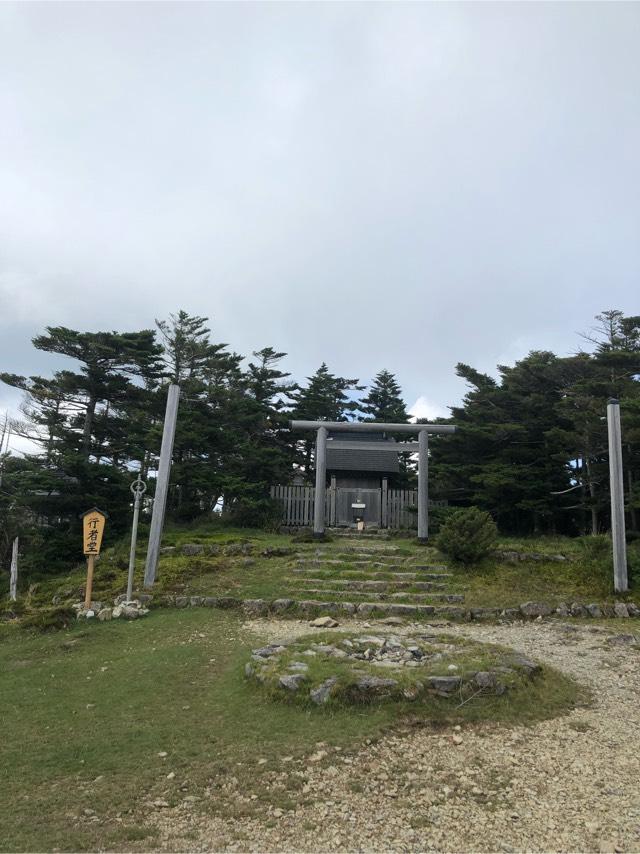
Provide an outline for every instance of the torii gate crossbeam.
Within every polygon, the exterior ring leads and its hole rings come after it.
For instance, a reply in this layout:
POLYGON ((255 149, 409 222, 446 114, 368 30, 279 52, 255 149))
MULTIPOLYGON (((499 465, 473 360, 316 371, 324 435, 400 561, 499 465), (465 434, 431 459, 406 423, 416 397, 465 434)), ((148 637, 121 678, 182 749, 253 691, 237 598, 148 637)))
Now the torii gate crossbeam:
MULTIPOLYGON (((399 453, 418 453, 418 540, 425 544, 428 539, 428 434, 453 434, 457 428, 453 425, 409 424, 395 424, 371 422, 336 422, 291 420, 290 425, 292 430, 316 430, 316 453, 315 457, 316 481, 314 511, 314 537, 321 538, 324 534, 324 523, 326 484, 326 452, 328 431, 337 432, 370 432, 403 433, 417 435, 419 441, 397 443, 397 449, 387 443, 380 443, 381 447, 375 449, 373 441, 366 449, 384 451, 395 450, 399 453)), ((339 441, 342 448, 349 447, 348 441, 339 441)))

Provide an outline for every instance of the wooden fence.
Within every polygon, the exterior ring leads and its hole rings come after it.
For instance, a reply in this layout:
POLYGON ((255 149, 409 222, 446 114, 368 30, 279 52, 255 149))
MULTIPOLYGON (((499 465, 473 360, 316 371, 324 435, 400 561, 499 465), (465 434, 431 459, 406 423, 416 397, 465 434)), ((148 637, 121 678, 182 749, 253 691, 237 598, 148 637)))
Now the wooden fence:
MULTIPOLYGON (((292 485, 276 485, 271 487, 270 494, 272 498, 281 501, 283 506, 282 523, 288 526, 308 527, 313 526, 315 487, 292 485)), ((384 528, 399 529, 408 529, 417 528, 417 490, 401 490, 387 489, 382 491, 382 501, 380 526, 384 528)), ((326 491, 325 506, 325 524, 331 527, 335 525, 336 496, 333 489, 329 487, 326 491)), ((429 500, 429 508, 446 506, 448 502, 429 500)))

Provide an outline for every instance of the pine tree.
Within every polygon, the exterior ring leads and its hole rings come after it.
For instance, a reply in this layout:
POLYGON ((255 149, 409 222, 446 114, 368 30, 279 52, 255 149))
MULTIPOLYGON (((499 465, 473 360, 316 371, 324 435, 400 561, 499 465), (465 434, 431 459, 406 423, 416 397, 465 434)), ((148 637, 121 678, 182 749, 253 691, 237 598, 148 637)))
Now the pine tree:
POLYGON ((376 376, 367 396, 362 399, 359 407, 366 417, 365 421, 393 423, 408 423, 409 417, 402 396, 400 387, 393 373, 382 369, 376 376))

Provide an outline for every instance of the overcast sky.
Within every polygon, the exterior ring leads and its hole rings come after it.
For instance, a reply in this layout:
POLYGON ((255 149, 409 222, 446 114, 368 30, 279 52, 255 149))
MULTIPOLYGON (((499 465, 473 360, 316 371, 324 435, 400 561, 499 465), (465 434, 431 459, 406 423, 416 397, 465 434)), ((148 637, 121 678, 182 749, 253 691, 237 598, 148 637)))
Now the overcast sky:
MULTIPOLYGON (((367 380, 382 367, 396 373, 410 405, 421 398, 420 414, 443 415, 466 391, 453 368, 461 360, 488 372, 535 349, 576 350, 595 313, 613 307, 637 315, 640 265, 640 5, 636 4, 170 3, 1 3, 0 8, 0 370, 49 374, 55 361, 31 348, 30 339, 48 324, 85 329, 142 329, 179 308, 211 317, 216 338, 245 354, 268 345, 290 353, 285 365, 301 380, 326 360, 334 372, 367 380)), ((0 407, 15 406, 17 396, 2 385, 0 407)))

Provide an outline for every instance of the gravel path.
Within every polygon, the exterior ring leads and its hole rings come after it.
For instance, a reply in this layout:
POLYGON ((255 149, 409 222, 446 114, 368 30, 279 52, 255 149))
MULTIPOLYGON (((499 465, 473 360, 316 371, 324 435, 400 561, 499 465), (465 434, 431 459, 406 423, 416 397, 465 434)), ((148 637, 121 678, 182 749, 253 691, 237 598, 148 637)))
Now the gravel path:
MULTIPOLYGON (((274 813, 242 823, 240 841, 233 821, 193 814, 186 809, 165 810, 154 819, 164 850, 339 851, 581 851, 632 852, 640 850, 640 702, 640 651, 607 641, 616 631, 585 626, 572 631, 555 622, 523 624, 447 626, 447 632, 511 646, 556 667, 593 688, 594 706, 530 727, 502 727, 485 724, 439 733, 423 730, 390 736, 347 757, 334 752, 330 765, 309 763, 304 772, 304 792, 314 803, 280 815, 274 813)), ((268 639, 286 639, 309 631, 308 624, 263 620, 246 625, 268 639)), ((340 630, 364 625, 343 622, 340 630)), ((617 631, 632 631, 628 622, 617 631)))

